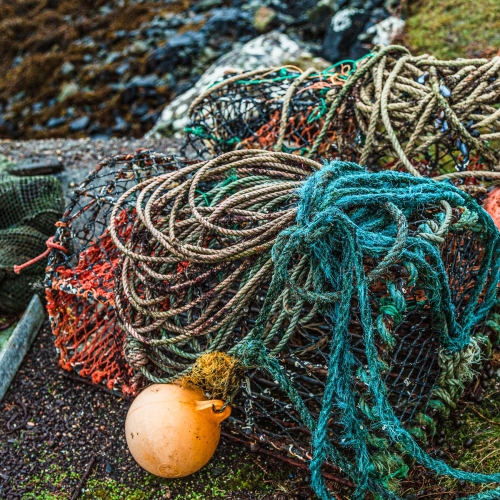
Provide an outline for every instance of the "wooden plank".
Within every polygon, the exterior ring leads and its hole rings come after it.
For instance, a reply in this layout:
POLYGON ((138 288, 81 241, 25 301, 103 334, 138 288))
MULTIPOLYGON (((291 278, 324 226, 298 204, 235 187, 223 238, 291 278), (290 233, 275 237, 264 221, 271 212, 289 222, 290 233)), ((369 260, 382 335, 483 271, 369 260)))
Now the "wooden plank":
POLYGON ((6 344, 0 352, 0 401, 2 400, 26 354, 30 348, 45 318, 45 311, 40 299, 37 295, 34 295, 28 306, 6 344))
POLYGON ((41 159, 37 159, 15 164, 7 170, 11 175, 20 176, 51 175, 59 173, 64 170, 64 165, 56 157, 48 157, 41 159))

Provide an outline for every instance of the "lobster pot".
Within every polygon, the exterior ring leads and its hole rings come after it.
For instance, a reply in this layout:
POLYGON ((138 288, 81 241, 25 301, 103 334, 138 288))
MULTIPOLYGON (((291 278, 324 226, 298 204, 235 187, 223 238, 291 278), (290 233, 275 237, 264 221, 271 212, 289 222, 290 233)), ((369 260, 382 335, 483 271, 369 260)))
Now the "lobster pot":
MULTIPOLYGON (((338 243, 336 230, 326 224, 290 253, 281 241, 308 226, 302 213, 314 205, 326 210, 337 204, 353 222, 360 248, 352 256, 362 255, 361 266, 369 280, 364 303, 355 291, 347 301, 348 337, 342 341, 350 354, 346 357, 353 403, 368 434, 366 439, 383 478, 399 477, 409 469, 395 451, 386 429, 376 425, 373 395, 368 389, 367 323, 372 331, 384 394, 399 423, 423 445, 436 431, 436 418, 447 417, 497 340, 495 329, 489 327, 488 314, 496 300, 498 280, 498 233, 491 219, 472 198, 450 185, 395 172, 369 173, 357 165, 340 161, 324 165, 294 155, 242 150, 169 174, 154 190, 148 180, 138 187, 139 199, 133 190, 119 201, 125 206, 133 197, 138 215, 130 235, 115 235, 122 252, 115 288, 116 311, 127 332, 125 353, 141 384, 176 381, 185 376, 197 382, 210 396, 231 402, 234 409, 228 423, 232 437, 289 459, 311 460, 311 434, 296 403, 266 367, 247 359, 242 379, 218 370, 217 352, 244 359, 260 327, 258 341, 278 364, 314 420, 324 406, 325 386, 330 368, 336 324, 325 311, 325 305, 351 277, 342 279, 349 267, 341 265, 344 245, 338 243), (313 293, 323 256, 339 276, 336 287, 313 293), (194 377, 197 360, 207 359, 206 354, 215 356, 203 379, 194 377), (394 250, 390 263, 382 257, 392 252, 389 241, 406 232, 405 249, 394 250), (319 178, 307 203, 300 198, 305 186, 319 178), (332 201, 316 200, 326 188, 330 189, 332 201), (385 200, 398 200, 399 210, 393 210, 385 200), (459 349, 448 348, 458 337, 462 338, 459 349), (352 195, 356 201, 342 206, 342 199, 352 195), (312 261, 312 247, 320 255, 319 261, 312 261), (283 255, 288 255, 286 264, 280 264, 283 255), (370 317, 362 316, 369 305, 370 317), (440 195, 455 202, 442 202, 440 195), (322 244, 325 234, 332 240, 322 244), (397 224, 386 214, 389 209, 397 224)), ((328 423, 328 438, 343 450, 344 417, 340 406, 333 406, 328 423)))
MULTIPOLYGON (((185 149, 203 160, 232 150, 257 148, 286 152, 317 158, 336 158, 365 165, 371 170, 394 169, 431 176, 464 170, 497 170, 499 163, 499 120, 500 88, 498 84, 500 61, 498 57, 490 59, 439 61, 430 57, 412 57, 405 48, 392 46, 356 61, 343 62, 323 71, 300 72, 294 67, 270 68, 238 75, 230 74, 210 88, 194 102, 190 110, 190 121, 186 129, 185 149)), ((469 179, 467 184, 476 184, 475 180, 469 179)))
MULTIPOLYGON (((175 170, 184 165, 184 160, 175 157, 138 150, 135 154, 119 155, 99 163, 83 182, 74 190, 69 203, 60 221, 54 241, 66 250, 53 249, 50 255, 45 279, 47 306, 55 341, 60 357, 60 366, 109 389, 128 395, 135 393, 131 370, 123 356, 124 333, 116 323, 113 291, 118 254, 107 229, 110 215, 116 200, 124 191, 143 180, 175 170)), ((117 217, 118 231, 123 238, 130 233, 135 217, 134 210, 124 206, 117 217)))
MULTIPOLYGON (((379 338, 377 345, 379 358, 384 365, 383 378, 389 401, 396 415, 424 447, 434 435, 438 422, 447 419, 473 377, 461 379, 464 369, 476 374, 492 355, 492 346, 498 343, 498 325, 491 320, 482 321, 472 329, 473 342, 470 348, 455 357, 453 368, 439 343, 439 339, 432 326, 429 311, 429 299, 410 270, 401 262, 391 268, 386 278, 391 286, 372 286, 370 292, 374 327, 386 328, 392 332, 394 344, 390 347, 379 338)), ((289 398, 265 370, 257 369, 245 376, 230 419, 231 433, 236 439, 244 440, 254 449, 262 448, 289 459, 308 462, 311 457, 310 435, 289 398)), ((267 346, 271 349, 278 345, 283 336, 293 330, 284 350, 277 355, 290 380, 292 380, 314 418, 318 416, 321 406, 331 348, 331 327, 322 316, 311 314, 311 307, 306 305, 298 312, 285 305, 269 320, 276 333, 267 346)), ((477 232, 462 228, 451 231, 441 249, 441 253, 449 281, 452 301, 459 322, 466 309, 484 251, 483 239, 477 232)), ((358 303, 353 301, 349 329, 353 350, 359 371, 355 381, 358 403, 363 409, 363 402, 369 399, 363 377, 367 362, 358 309, 358 303)), ((339 416, 333 410, 330 425, 332 440, 341 428, 339 416)), ((240 326, 243 335, 248 334, 254 324, 254 319, 245 319, 240 326)), ((265 296, 258 294, 251 309, 255 315, 265 296)), ((367 273, 372 265, 365 262, 367 273)), ((367 427, 371 419, 366 414, 367 427)))

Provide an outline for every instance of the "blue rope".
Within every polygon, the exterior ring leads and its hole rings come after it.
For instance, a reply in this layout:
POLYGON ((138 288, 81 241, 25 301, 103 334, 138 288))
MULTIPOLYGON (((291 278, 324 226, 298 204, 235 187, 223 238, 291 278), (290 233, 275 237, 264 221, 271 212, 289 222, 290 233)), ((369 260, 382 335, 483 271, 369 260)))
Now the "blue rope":
MULTIPOLYGON (((452 353, 469 347, 474 326, 485 319, 496 298, 500 265, 500 234, 488 214, 469 196, 452 185, 397 172, 368 173, 356 164, 337 161, 328 164, 309 178, 299 191, 296 224, 280 233, 272 250, 275 268, 272 282, 254 329, 238 352, 246 366, 264 367, 288 395, 312 435, 311 444, 313 457, 310 463, 312 486, 322 500, 332 499, 321 472, 326 459, 339 466, 357 484, 352 500, 362 500, 368 490, 383 498, 396 500, 398 496, 387 487, 387 483, 376 470, 375 457, 369 448, 369 432, 376 431, 399 445, 403 453, 436 473, 479 484, 500 482, 500 473, 489 475, 458 470, 428 455, 417 443, 409 430, 405 429, 389 403, 378 357, 369 293, 370 283, 383 281, 384 270, 397 263, 405 265, 426 295, 433 330, 438 336, 441 347, 452 353), (277 359, 268 354, 262 340, 271 312, 272 304, 287 286, 295 298, 314 303, 331 328, 331 348, 321 410, 315 421, 298 392, 277 359), (462 207, 477 215, 475 230, 481 231, 485 251, 470 298, 459 323, 456 317, 444 264, 437 246, 424 238, 409 234, 407 220, 424 207, 438 207, 443 199, 453 207, 462 207), (357 403, 355 384, 356 365, 348 329, 353 297, 357 299, 368 365, 364 377, 370 402, 364 412, 357 403), (294 283, 289 270, 298 255, 307 258, 313 276, 311 289, 304 289, 294 283), (343 429, 339 445, 334 445, 328 436, 328 422, 334 409, 338 411, 343 429), (367 256, 380 263, 371 273, 366 274, 363 263, 367 256), (373 417, 367 425, 366 411, 373 417), (344 451, 349 450, 351 458, 344 451)), ((382 310, 393 315, 402 314, 404 297, 397 294, 388 283, 394 307, 382 310)), ((500 488, 469 497, 476 500, 500 498, 500 488)))

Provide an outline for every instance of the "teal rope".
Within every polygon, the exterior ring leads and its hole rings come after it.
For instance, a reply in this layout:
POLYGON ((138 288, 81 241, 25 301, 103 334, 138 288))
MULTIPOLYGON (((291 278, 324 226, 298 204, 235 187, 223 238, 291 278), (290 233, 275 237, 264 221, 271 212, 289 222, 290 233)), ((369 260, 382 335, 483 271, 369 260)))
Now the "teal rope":
MULTIPOLYGON (((472 338, 472 328, 485 318, 495 301, 500 275, 500 234, 487 213, 469 196, 452 185, 397 172, 369 173, 354 163, 332 162, 310 177, 299 191, 296 225, 281 232, 273 248, 274 275, 263 307, 252 332, 237 352, 247 367, 258 366, 265 368, 288 395, 312 435, 311 442, 313 457, 310 463, 312 486, 322 500, 332 499, 321 473, 321 468, 326 460, 331 460, 349 475, 357 484, 352 500, 361 500, 369 489, 381 498, 394 499, 399 498, 386 487, 387 481, 377 472, 373 455, 368 446, 370 431, 376 430, 400 446, 402 452, 436 473, 479 484, 500 482, 500 473, 489 475, 458 470, 428 455, 418 444, 410 431, 404 428, 388 401, 377 352, 369 295, 369 283, 382 280, 378 265, 368 276, 363 267, 363 258, 370 257, 384 264, 385 269, 398 262, 404 263, 427 296, 432 326, 438 336, 441 346, 451 353, 467 348, 472 338), (262 340, 272 311, 272 304, 287 286, 295 299, 314 303, 331 327, 331 352, 320 414, 316 422, 279 362, 267 352, 262 340), (444 199, 453 207, 462 207, 476 214, 475 224, 483 233, 485 250, 474 287, 460 323, 456 319, 445 268, 438 247, 425 239, 409 234, 399 214, 407 219, 425 206, 439 206, 444 199), (350 319, 350 303, 357 296, 368 366, 364 377, 371 403, 364 402, 364 411, 357 407, 355 379, 355 359, 351 348, 348 327, 350 319), (288 270, 298 254, 307 258, 313 275, 312 288, 307 290, 295 284, 288 270), (328 424, 333 408, 340 410, 342 428, 341 447, 337 448, 328 438, 328 424), (349 448, 355 457, 352 461, 347 458, 342 447, 349 448), (366 424, 365 414, 372 414, 371 424, 366 424)), ((389 282, 393 308, 381 308, 385 314, 402 315, 404 297, 400 297, 389 282)), ((470 497, 479 500, 500 497, 500 488, 470 497)))

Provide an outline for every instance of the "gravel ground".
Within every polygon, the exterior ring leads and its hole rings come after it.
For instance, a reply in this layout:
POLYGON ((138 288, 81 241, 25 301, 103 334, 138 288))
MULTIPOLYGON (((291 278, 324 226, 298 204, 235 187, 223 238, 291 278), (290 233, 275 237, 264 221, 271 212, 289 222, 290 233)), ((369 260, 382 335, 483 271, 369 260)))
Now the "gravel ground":
POLYGON ((139 148, 145 148, 164 153, 178 153, 181 143, 178 139, 137 139, 115 138, 108 140, 94 140, 86 138, 73 140, 63 139, 53 139, 34 141, 0 141, 0 155, 6 156, 10 161, 17 162, 39 160, 56 157, 63 163, 65 170, 56 176, 61 180, 66 193, 71 189, 72 183, 77 184, 83 180, 96 163, 107 157, 132 152, 139 148))

